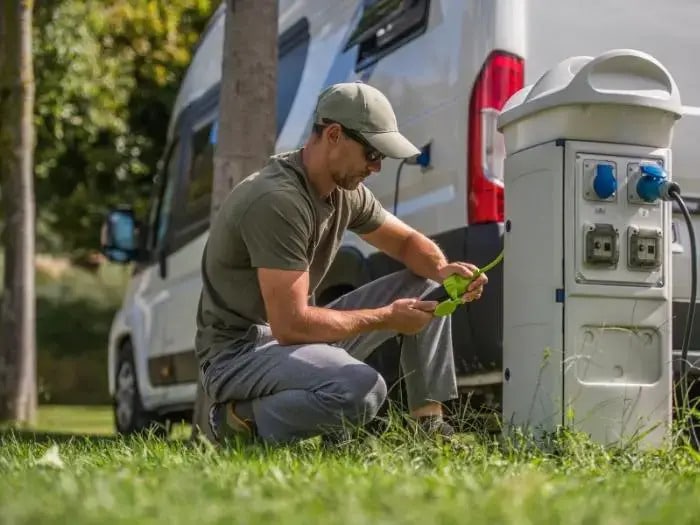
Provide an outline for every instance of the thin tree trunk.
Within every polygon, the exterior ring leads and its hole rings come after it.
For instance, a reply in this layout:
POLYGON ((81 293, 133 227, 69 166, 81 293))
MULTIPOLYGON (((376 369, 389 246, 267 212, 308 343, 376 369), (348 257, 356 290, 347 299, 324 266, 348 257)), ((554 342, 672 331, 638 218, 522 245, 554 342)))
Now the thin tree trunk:
MULTIPOLYGON (((227 0, 219 120, 218 138, 214 161, 214 177, 212 201, 212 217, 216 214, 221 204, 232 188, 248 175, 261 168, 270 155, 275 151, 276 131, 278 0, 227 0)), ((210 402, 199 383, 193 419, 193 436, 200 430, 205 430, 207 437, 211 438, 207 421, 207 410, 210 402)))
POLYGON ((215 155, 215 166, 212 215, 216 213, 221 203, 233 186, 251 173, 261 168, 269 156, 274 153, 276 138, 277 45, 278 37, 278 0, 227 0, 227 6, 222 75, 218 140, 215 155))
POLYGON ((4 0, 0 9, 0 186, 5 223, 3 237, 5 256, 2 301, 0 305, 0 419, 24 423, 34 423, 37 402, 36 371, 34 236, 35 212, 33 178, 34 131, 33 122, 34 98, 34 82, 31 39, 33 0, 4 0))

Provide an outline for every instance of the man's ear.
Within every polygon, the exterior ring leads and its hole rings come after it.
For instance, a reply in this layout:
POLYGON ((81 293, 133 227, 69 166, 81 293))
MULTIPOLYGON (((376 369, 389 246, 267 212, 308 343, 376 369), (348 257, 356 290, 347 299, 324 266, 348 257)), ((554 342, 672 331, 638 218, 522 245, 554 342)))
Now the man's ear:
POLYGON ((333 123, 326 127, 325 131, 327 139, 331 144, 337 145, 340 140, 342 131, 339 124, 333 123))

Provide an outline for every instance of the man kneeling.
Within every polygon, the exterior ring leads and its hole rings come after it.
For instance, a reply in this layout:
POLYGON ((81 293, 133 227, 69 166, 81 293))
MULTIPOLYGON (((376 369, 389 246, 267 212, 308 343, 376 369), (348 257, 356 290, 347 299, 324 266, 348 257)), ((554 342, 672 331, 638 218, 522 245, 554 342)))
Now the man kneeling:
MULTIPOLYGON (((409 158, 420 151, 399 133, 392 105, 380 91, 361 82, 332 85, 321 93, 316 105, 313 130, 301 149, 271 157, 267 165, 238 184, 227 197, 212 224, 202 260, 203 287, 198 307, 196 347, 204 389, 214 402, 209 411, 209 423, 217 441, 239 432, 255 436, 267 442, 285 443, 325 433, 348 424, 362 426, 375 417, 387 394, 387 386, 379 373, 363 361, 387 339, 402 333, 401 362, 411 414, 429 431, 448 436, 454 431, 442 418, 442 403, 457 397, 457 391, 449 317, 434 317, 435 302, 420 300, 453 273, 469 277, 477 267, 468 263, 447 261, 436 244, 386 211, 362 181, 380 169, 383 158, 409 158), (407 269, 362 286, 322 308, 309 305, 309 299, 332 263, 346 229, 354 232, 379 250, 403 263, 407 269)), ((463 297, 468 301, 478 299, 487 280, 482 274, 463 297)))

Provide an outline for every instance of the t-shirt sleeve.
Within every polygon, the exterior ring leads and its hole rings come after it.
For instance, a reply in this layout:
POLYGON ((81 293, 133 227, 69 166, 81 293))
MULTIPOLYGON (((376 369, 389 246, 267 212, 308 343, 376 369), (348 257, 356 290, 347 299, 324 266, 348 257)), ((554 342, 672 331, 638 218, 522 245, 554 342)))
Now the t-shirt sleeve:
POLYGON ((307 270, 309 266, 307 251, 311 230, 311 224, 309 214, 297 196, 287 191, 271 191, 260 197, 248 207, 241 217, 241 236, 248 249, 252 267, 291 270, 307 270))
POLYGON ((347 229, 359 234, 369 233, 383 224, 387 216, 387 212, 369 189, 363 184, 362 184, 354 191, 350 200, 351 210, 351 219, 347 229))

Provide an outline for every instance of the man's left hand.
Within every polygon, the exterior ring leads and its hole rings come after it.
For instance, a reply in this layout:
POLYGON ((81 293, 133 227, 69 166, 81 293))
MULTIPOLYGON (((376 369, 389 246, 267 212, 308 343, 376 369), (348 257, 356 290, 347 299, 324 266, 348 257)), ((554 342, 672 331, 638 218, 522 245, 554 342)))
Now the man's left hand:
MULTIPOLYGON (((438 274, 441 282, 452 274, 457 274, 466 278, 470 278, 479 268, 471 263, 461 262, 453 262, 445 265, 438 269, 438 274)), ((487 284, 488 280, 486 275, 482 273, 470 283, 467 291, 462 297, 463 302, 469 302, 480 299, 483 292, 483 287, 487 284)))

